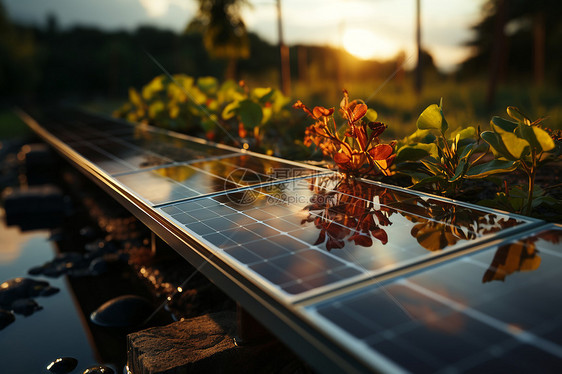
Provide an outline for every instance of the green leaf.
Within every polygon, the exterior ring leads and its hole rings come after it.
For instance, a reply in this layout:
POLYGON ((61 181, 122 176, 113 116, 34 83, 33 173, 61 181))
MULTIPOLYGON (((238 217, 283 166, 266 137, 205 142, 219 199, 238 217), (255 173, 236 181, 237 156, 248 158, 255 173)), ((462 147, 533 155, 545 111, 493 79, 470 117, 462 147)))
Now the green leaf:
POLYGON ((222 119, 227 120, 235 116, 237 111, 236 111, 239 107, 239 103, 238 101, 234 101, 225 106, 222 112, 222 119))
POLYGON ((439 130, 443 133, 448 129, 448 125, 443 115, 441 107, 437 106, 435 103, 429 106, 422 112, 417 121, 417 125, 418 129, 424 130, 429 129, 434 129, 439 130))
POLYGON ((257 99, 261 104, 265 104, 266 102, 271 101, 272 98, 275 92, 275 90, 271 88, 254 88, 256 89, 252 90, 252 94, 251 96, 257 99))
POLYGON ((448 181, 452 183, 460 179, 466 172, 467 164, 467 160, 460 160, 455 170, 455 172, 454 176, 449 179, 448 181))
POLYGON ((513 133, 508 133, 507 132, 500 134, 500 136, 504 145, 510 154, 512 155, 514 160, 520 160, 529 150, 529 142, 526 140, 519 137, 513 133))
POLYGON ((463 129, 459 131, 455 135, 455 137, 458 133, 459 136, 459 140, 468 139, 474 138, 476 134, 477 133, 475 128, 473 126, 469 126, 469 127, 463 129))
POLYGON ((262 120, 263 116, 262 109, 260 105, 250 100, 244 100, 239 103, 238 113, 243 124, 245 128, 250 130, 257 126, 259 126, 262 120))
POLYGON ((378 117, 378 113, 373 109, 368 109, 366 114, 366 118, 371 122, 375 122, 376 121, 378 117))
POLYGON ((499 133, 506 132, 513 133, 518 126, 518 123, 513 122, 508 120, 506 120, 500 117, 494 116, 491 121, 494 130, 499 133))
POLYGON ((470 179, 481 179, 493 174, 508 172, 514 171, 519 165, 519 161, 511 161, 493 160, 486 163, 479 164, 474 166, 470 167, 466 173, 466 177, 470 179))
POLYGON ((417 181, 414 181, 414 186, 412 187, 420 187, 429 184, 436 183, 440 185, 445 181, 444 177, 442 175, 438 175, 436 176, 430 176, 417 181))
POLYGON ((495 132, 490 131, 486 131, 481 134, 482 139, 486 141, 491 147, 497 157, 502 157, 514 161, 521 159, 521 154, 529 144, 523 139, 518 138, 514 133, 503 132, 501 135, 495 132), (510 145, 505 144, 506 140, 510 145))
POLYGON ((508 106, 507 108, 507 112, 509 116, 513 119, 514 119, 520 123, 527 124, 525 125, 530 125, 530 120, 517 108, 512 106, 508 106))
POLYGON ((437 164, 433 162, 426 160, 423 159, 419 161, 428 169, 430 173, 436 176, 443 175, 441 176, 446 176, 446 174, 444 170, 437 164))
POLYGON ((397 153, 397 156, 395 161, 396 163, 410 161, 418 161, 421 159, 431 155, 436 156, 437 152, 435 144, 425 144, 417 144, 405 146, 399 149, 397 153))
POLYGON ((430 130, 424 130, 416 129, 416 131, 404 139, 403 141, 407 143, 426 143, 426 144, 434 142, 436 138, 434 134, 432 134, 430 130))
POLYGON ((529 126, 522 123, 519 126, 519 131, 521 135, 531 146, 533 148, 540 152, 541 151, 547 151, 551 150, 555 147, 555 143, 549 134, 545 131, 538 127, 534 126, 529 126))
POLYGON ((212 77, 200 77, 197 81, 197 85, 199 89, 207 95, 213 95, 218 91, 219 85, 218 81, 216 78, 212 77))

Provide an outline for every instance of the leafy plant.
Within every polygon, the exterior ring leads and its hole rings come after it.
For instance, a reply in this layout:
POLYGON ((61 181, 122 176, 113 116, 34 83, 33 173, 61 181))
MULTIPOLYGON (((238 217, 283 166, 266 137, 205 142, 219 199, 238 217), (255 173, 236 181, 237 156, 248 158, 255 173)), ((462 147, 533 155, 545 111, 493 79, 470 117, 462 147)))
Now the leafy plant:
MULTIPOLYGON (((515 168, 523 171, 528 176, 528 184, 525 198, 518 196, 520 189, 511 189, 511 196, 519 199, 520 203, 516 204, 517 211, 523 212, 528 215, 537 202, 549 202, 542 192, 535 190, 535 179, 538 168, 560 157, 555 142, 548 132, 539 127, 540 119, 532 122, 515 107, 508 107, 507 112, 511 120, 504 119, 500 117, 493 117, 491 121, 492 131, 484 131, 481 136, 490 146, 497 162, 511 162, 515 168)), ((499 195, 499 201, 511 197, 508 191, 505 197, 499 195)), ((512 206, 513 201, 509 201, 512 206)))
POLYGON ((285 118, 290 114, 286 108, 289 101, 280 91, 270 88, 257 88, 251 89, 242 82, 238 84, 228 80, 221 85, 215 77, 201 77, 197 79, 186 75, 178 74, 171 79, 163 75, 156 77, 139 92, 131 87, 129 91, 129 101, 118 110, 114 112, 114 116, 121 117, 133 122, 140 122, 193 134, 204 133, 207 138, 213 140, 228 140, 227 132, 231 137, 238 136, 237 142, 260 148, 264 138, 264 128, 271 123, 285 118))
POLYGON ((433 104, 429 106, 422 112, 417 121, 417 131, 409 137, 404 140, 404 145, 398 149, 396 160, 399 170, 411 177, 415 188, 429 185, 446 194, 457 194, 464 180, 469 179, 481 179, 493 174, 514 170, 516 166, 513 162, 494 160, 490 162, 481 162, 489 147, 485 143, 479 142, 477 129, 471 126, 447 134, 449 126, 444 116, 441 101, 439 105, 433 104))
POLYGON ((313 144, 321 150, 325 156, 332 158, 340 170, 347 175, 374 175, 380 173, 387 175, 391 174, 390 167, 396 155, 394 151, 394 142, 389 144, 381 143, 379 136, 383 133, 387 126, 380 122, 376 122, 377 114, 373 109, 369 109, 362 100, 354 100, 350 102, 348 92, 343 90, 344 96, 340 104, 340 115, 347 122, 338 128, 334 115, 335 108, 328 109, 318 106, 311 110, 299 100, 293 106, 304 111, 316 122, 307 128, 305 134, 304 144, 309 147, 313 144))

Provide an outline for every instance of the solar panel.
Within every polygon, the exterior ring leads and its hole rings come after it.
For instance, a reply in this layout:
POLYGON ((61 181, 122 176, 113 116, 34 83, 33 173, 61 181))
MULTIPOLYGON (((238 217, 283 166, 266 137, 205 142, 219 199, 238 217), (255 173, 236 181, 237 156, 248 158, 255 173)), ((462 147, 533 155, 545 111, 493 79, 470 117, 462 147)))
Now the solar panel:
POLYGON ((185 257, 288 344, 303 350, 306 359, 321 371, 436 371, 477 371, 483 366, 528 369, 522 361, 538 358, 545 367, 560 359, 558 347, 562 321, 556 315, 559 300, 544 301, 554 293, 561 258, 560 227, 544 228, 544 222, 371 181, 349 179, 327 170, 248 152, 157 129, 80 114, 65 112, 43 117, 41 126, 26 116, 29 125, 185 257))
MULTIPOLYGON (((355 348, 368 361, 370 351, 377 351, 404 369, 417 372, 480 372, 497 368, 504 372, 547 372, 559 366, 562 355, 562 316, 559 312, 562 305, 559 289, 562 278, 562 249, 560 245, 562 231, 561 227, 551 226, 524 235, 409 275, 374 284, 354 292, 305 307, 310 320, 328 331, 336 328, 341 338, 355 348)), ((378 362, 371 362, 375 368, 378 362)))
POLYGON ((501 230, 502 236, 532 223, 523 218, 460 205, 419 194, 362 181, 345 180, 338 176, 318 176, 238 191, 161 207, 161 212, 182 225, 191 234, 202 238, 219 253, 224 253, 237 262, 250 278, 257 275, 287 296, 302 294, 309 296, 312 291, 319 288, 325 291, 327 286, 375 276, 475 244, 495 236, 501 230))

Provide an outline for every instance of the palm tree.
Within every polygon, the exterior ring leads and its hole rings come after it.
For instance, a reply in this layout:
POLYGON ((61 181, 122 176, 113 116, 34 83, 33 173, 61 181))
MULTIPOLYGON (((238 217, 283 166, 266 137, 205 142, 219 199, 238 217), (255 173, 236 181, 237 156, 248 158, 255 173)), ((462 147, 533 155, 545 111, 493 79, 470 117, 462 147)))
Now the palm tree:
POLYGON ((199 11, 195 19, 191 21, 187 28, 187 31, 200 31, 203 35, 203 42, 207 51, 212 58, 227 59, 227 68, 224 76, 229 79, 234 79, 236 75, 237 60, 241 58, 248 58, 250 53, 248 34, 240 12, 243 7, 249 5, 248 0, 197 0, 199 3, 199 11))

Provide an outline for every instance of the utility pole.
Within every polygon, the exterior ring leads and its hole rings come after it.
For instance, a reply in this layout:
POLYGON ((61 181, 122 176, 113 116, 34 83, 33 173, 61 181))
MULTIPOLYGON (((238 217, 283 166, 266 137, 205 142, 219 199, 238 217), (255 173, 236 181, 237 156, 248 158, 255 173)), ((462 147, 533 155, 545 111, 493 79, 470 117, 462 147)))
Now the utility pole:
POLYGON ((280 87, 282 91, 285 95, 289 96, 291 91, 291 84, 290 61, 289 49, 284 43, 283 34, 282 17, 281 4, 281 0, 276 0, 277 6, 278 30, 278 38, 280 53, 280 60, 281 64, 280 68, 280 87))
POLYGON ((415 90, 418 97, 421 93, 422 89, 422 58, 421 35, 421 11, 420 0, 416 0, 416 33, 417 53, 418 57, 417 60, 417 64, 415 72, 415 90))
POLYGON ((492 46, 493 46, 490 58, 490 66, 488 82, 488 87, 486 97, 486 103, 489 110, 493 109, 498 82, 500 78, 504 74, 503 70, 502 61, 506 56, 506 38, 504 30, 507 18, 507 0, 498 0, 497 5, 497 9, 495 19, 494 37, 492 46))

